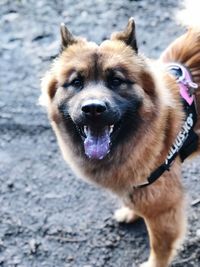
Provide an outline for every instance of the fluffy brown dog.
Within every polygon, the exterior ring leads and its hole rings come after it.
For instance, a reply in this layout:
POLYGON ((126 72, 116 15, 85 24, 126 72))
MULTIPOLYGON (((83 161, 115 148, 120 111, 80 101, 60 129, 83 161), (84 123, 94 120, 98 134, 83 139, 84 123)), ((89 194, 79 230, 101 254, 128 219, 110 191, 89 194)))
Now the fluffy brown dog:
MULTIPOLYGON (((64 25, 61 26, 62 46, 62 51, 53 64, 51 69, 45 76, 42 83, 42 97, 46 104, 50 121, 54 130, 64 157, 78 175, 86 178, 112 191, 122 199, 125 206, 116 212, 115 216, 117 220, 129 222, 133 221, 138 217, 144 218, 149 233, 151 250, 149 260, 141 266, 156 267, 164 267, 168 266, 184 234, 186 223, 184 207, 184 196, 181 181, 181 162, 178 156, 169 171, 164 173, 155 183, 144 188, 134 188, 139 184, 143 183, 152 172, 165 161, 170 148, 182 126, 185 115, 180 97, 179 88, 175 78, 167 71, 164 65, 168 62, 178 62, 187 66, 193 76, 193 81, 200 85, 200 30, 191 29, 171 45, 157 62, 152 62, 138 53, 135 32, 135 22, 131 18, 124 31, 113 34, 110 40, 106 40, 100 45, 73 36, 64 25)), ((196 90, 197 109, 200 109, 200 89, 196 90)), ((194 129, 200 136, 200 119, 194 129)))

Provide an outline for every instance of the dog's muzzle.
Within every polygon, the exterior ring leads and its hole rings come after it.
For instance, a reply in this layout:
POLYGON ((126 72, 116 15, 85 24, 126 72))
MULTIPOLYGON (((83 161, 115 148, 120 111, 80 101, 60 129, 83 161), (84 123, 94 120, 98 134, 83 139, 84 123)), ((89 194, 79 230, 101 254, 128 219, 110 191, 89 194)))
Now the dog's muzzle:
POLYGON ((84 147, 85 153, 88 158, 102 160, 110 151, 111 139, 111 135, 113 131, 114 127, 114 123, 112 113, 108 104, 102 100, 94 99, 84 100, 81 106, 81 115, 83 119, 83 124, 84 124, 81 128, 82 136, 84 140, 84 147))

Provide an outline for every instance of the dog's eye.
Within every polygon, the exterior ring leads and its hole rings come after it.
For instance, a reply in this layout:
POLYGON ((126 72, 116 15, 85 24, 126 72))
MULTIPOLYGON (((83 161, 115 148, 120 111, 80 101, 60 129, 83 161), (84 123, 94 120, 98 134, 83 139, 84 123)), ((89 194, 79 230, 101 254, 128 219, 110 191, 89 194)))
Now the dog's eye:
POLYGON ((70 84, 72 86, 79 89, 83 88, 83 79, 79 78, 77 78, 73 80, 70 84))
POLYGON ((118 78, 115 77, 115 78, 110 79, 108 83, 109 85, 109 87, 113 88, 118 87, 124 83, 124 81, 122 79, 118 78))

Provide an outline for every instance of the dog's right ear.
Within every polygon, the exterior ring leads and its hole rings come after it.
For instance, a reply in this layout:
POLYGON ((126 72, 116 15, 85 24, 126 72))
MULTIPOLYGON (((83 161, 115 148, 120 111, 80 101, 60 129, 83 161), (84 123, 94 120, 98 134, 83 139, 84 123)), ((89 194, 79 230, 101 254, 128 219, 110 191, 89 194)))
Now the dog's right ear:
POLYGON ((70 45, 75 44, 73 43, 77 43, 77 39, 72 35, 70 31, 69 31, 64 23, 61 23, 60 27, 61 39, 61 52, 70 45))

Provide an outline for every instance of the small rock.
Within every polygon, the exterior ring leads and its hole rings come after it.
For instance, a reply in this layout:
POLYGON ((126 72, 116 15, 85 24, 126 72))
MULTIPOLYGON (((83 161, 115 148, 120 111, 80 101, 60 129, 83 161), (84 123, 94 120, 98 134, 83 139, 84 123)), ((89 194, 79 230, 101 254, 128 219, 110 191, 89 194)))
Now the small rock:
POLYGON ((200 229, 197 229, 196 234, 197 237, 200 238, 200 229))
POLYGON ((14 182, 13 181, 9 181, 7 182, 7 186, 9 189, 13 189, 14 187, 14 182))
POLYGON ((36 254, 39 246, 40 246, 41 243, 35 240, 36 239, 31 239, 29 242, 30 250, 31 254, 36 254))
POLYGON ((13 262, 14 266, 18 266, 21 262, 20 258, 17 256, 15 256, 12 260, 12 264, 13 262))
POLYGON ((74 257, 72 256, 68 256, 67 259, 67 261, 71 261, 69 262, 74 261, 74 257))
POLYGON ((192 201, 191 205, 194 206, 195 206, 199 204, 200 204, 200 198, 197 199, 193 200, 195 201, 192 201))
POLYGON ((5 258, 4 257, 0 257, 0 267, 2 264, 2 267, 5 262, 5 258))
POLYGON ((31 187, 27 186, 25 189, 25 191, 27 194, 31 193, 32 190, 31 187))
POLYGON ((12 13, 9 13, 3 16, 3 20, 9 22, 11 22, 15 20, 19 17, 19 14, 14 12, 10 12, 12 13))
POLYGON ((0 247, 3 247, 4 245, 3 241, 0 237, 0 247))

